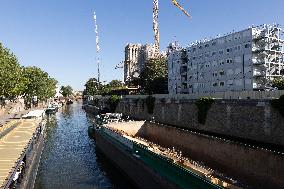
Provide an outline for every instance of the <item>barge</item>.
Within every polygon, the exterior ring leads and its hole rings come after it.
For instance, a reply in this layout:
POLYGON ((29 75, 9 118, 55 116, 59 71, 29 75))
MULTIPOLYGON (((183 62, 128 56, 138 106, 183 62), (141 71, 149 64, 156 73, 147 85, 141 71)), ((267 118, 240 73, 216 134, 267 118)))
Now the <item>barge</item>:
POLYGON ((4 136, 0 138, 0 189, 21 188, 33 188, 36 177, 41 155, 44 146, 45 130, 45 119, 44 121, 45 110, 34 110, 23 116, 22 115, 22 119, 18 120, 14 128, 4 136))
POLYGON ((122 128, 135 129, 135 125, 143 124, 143 121, 127 121, 119 119, 117 114, 110 114, 96 117, 94 127, 89 127, 89 132, 95 136, 96 141, 96 145, 100 151, 132 180, 138 188, 181 188, 185 189, 192 188, 204 189, 217 188, 230 188, 234 189, 241 188, 234 184, 235 181, 226 178, 222 178, 214 173, 214 171, 201 166, 196 162, 190 161, 189 159, 182 157, 182 154, 177 152, 174 150, 166 149, 158 145, 139 137, 134 136, 122 128))

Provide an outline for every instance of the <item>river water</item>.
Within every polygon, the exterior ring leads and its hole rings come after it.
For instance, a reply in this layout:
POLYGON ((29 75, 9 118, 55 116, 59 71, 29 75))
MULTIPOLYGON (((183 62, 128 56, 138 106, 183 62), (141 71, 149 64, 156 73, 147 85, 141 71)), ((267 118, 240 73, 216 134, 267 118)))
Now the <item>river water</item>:
POLYGON ((121 189, 134 188, 126 178, 107 160, 96 149, 95 141, 88 136, 88 127, 91 123, 92 118, 88 116, 82 108, 80 103, 75 103, 64 108, 54 116, 49 117, 47 127, 47 135, 45 143, 45 147, 42 154, 41 161, 35 185, 36 189, 74 189, 78 188, 89 189, 107 189, 114 188, 121 189))

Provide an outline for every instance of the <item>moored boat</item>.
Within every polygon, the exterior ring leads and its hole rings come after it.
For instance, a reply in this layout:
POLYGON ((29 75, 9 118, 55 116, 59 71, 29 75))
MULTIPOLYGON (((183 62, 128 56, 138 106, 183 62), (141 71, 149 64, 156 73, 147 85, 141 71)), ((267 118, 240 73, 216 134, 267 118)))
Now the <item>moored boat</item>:
POLYGON ((146 134, 143 129, 144 121, 124 121, 121 115, 112 114, 108 113, 97 116, 90 130, 95 136, 97 148, 133 180, 133 182, 140 186, 137 187, 145 188, 145 185, 141 184, 140 180, 147 180, 147 188, 195 188, 226 188, 237 189, 241 188, 235 180, 228 179, 217 172, 185 157, 183 157, 173 149, 173 150, 165 148, 140 137, 146 134), (137 135, 138 131, 141 135, 137 135), (136 173, 141 171, 141 174, 136 173))

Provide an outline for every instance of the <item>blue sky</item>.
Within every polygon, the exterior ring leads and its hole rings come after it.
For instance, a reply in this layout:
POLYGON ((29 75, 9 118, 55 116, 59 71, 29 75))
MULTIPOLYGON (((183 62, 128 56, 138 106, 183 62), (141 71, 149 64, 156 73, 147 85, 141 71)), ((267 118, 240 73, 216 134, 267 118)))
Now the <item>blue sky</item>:
MULTIPOLYGON (((153 43, 152 18, 152 0, 0 0, 0 41, 17 55, 22 65, 29 66, 35 65, 41 68, 57 79, 61 85, 70 85, 75 89, 81 89, 88 78, 95 76, 97 72, 96 61, 95 36, 93 18, 93 10, 97 12, 98 25, 101 47, 101 80, 122 79, 122 70, 114 70, 115 65, 124 59, 124 47, 128 42, 153 43)), ((224 34, 236 30, 241 30, 253 24, 257 25, 265 23, 278 23, 284 26, 284 0, 240 0, 236 1, 230 0, 179 0, 180 4, 193 16, 190 20, 171 4, 171 0, 160 0, 160 12, 159 17, 161 44, 161 48, 165 49, 168 44, 176 39, 180 44, 185 45, 205 37, 213 37, 219 34, 224 34)))

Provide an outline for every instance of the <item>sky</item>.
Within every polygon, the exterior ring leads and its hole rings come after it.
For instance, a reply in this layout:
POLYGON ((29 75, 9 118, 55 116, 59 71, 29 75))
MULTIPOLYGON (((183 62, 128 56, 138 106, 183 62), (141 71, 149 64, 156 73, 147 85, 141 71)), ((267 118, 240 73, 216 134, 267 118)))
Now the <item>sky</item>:
MULTIPOLYGON (((17 56, 22 66, 38 66, 59 81, 59 85, 70 85, 76 90, 83 90, 85 82, 91 77, 97 77, 97 58, 93 12, 96 11, 101 50, 99 55, 101 60, 101 81, 110 81, 114 79, 123 79, 123 69, 114 69, 117 64, 124 60, 124 48, 127 43, 153 43, 152 16, 152 0, 0 0, 0 42, 17 56)), ((171 4, 171 0, 159 0, 159 26, 161 42, 161 49, 165 50, 170 42, 177 41, 183 46, 204 38, 214 37, 219 34, 223 34, 244 29, 252 25, 268 24, 277 23, 284 26, 284 0, 240 0, 236 1, 230 0, 180 0, 179 3, 193 16, 189 20, 181 11, 171 4)))

